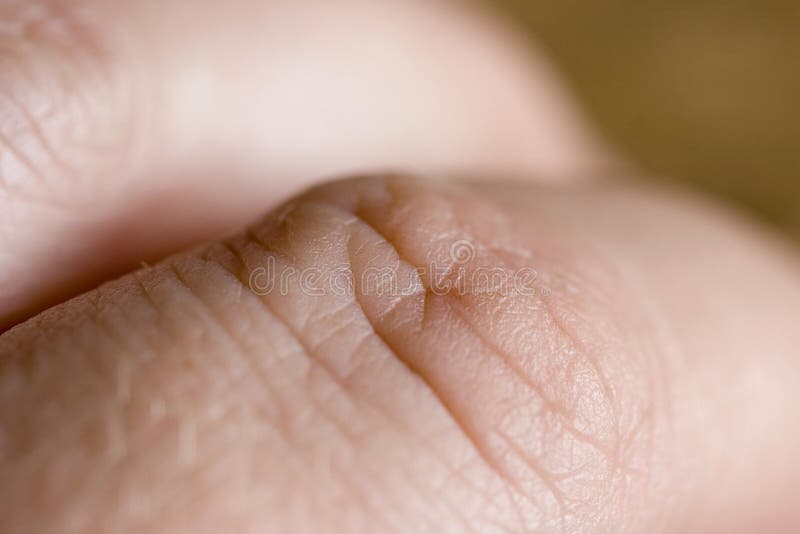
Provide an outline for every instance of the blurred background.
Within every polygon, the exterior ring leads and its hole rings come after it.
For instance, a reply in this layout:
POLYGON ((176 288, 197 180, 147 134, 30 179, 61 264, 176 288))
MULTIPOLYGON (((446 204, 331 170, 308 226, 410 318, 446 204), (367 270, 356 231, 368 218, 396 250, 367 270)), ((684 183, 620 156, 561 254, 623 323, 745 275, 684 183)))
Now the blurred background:
POLYGON ((685 181, 732 200, 800 239, 800 0, 668 0, 488 0, 523 26, 554 60, 591 117, 608 139, 641 167, 664 179, 685 181))

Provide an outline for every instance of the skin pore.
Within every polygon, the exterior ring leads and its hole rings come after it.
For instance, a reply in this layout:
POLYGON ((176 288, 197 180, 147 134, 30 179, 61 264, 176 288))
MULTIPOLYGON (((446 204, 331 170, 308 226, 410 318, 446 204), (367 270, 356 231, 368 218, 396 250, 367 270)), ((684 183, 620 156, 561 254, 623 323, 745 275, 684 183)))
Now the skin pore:
POLYGON ((288 7, 269 2, 201 3, 187 13, 178 2, 49 2, 0 4, 11 20, 35 20, 0 35, 0 61, 17 68, 0 86, 16 99, 0 102, 1 116, 18 118, 18 127, 2 131, 2 176, 2 324, 22 323, 0 335, 0 531, 20 533, 425 532, 792 532, 800 520, 793 490, 800 475, 793 459, 800 442, 797 402, 800 284, 795 253, 779 240, 713 204, 686 194, 594 179, 606 161, 557 92, 547 69, 524 59, 511 38, 483 18, 439 4, 388 2, 381 6, 348 0, 334 13, 315 1, 288 7), (385 167, 408 167, 424 177, 385 173, 329 182, 302 193, 318 177, 385 167), (360 83, 348 86, 327 67, 334 61, 360 83), (483 51, 486 64, 466 62, 461 49, 483 51), (292 271, 285 288, 265 285, 269 277, 292 271), (77 73, 54 70, 53 64, 72 59, 77 73), (123 150, 97 148, 108 139, 122 139, 123 150), (183 15, 185 34, 164 28, 183 15), (380 291, 375 274, 396 285, 380 291), (372 110, 358 117, 331 109, 372 110), (133 264, 171 254, 135 270, 133 264), (205 88, 189 100, 186 87, 205 88), (309 121, 329 118, 320 131, 309 121), (274 71, 290 79, 282 89, 274 71), (86 286, 88 293, 59 303, 86 286), (73 129, 88 120, 82 137, 73 129), (256 32, 262 22, 276 32, 256 32))

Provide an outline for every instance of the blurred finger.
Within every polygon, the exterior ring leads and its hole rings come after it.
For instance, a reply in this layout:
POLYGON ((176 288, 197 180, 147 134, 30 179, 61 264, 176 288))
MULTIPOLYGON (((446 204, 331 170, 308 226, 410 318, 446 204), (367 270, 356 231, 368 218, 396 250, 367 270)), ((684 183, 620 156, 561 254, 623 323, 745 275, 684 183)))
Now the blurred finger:
POLYGON ((486 20, 434 2, 345 2, 182 1, 6 0, 0 3, 0 268, 0 328, 138 262, 155 258, 182 245, 216 236, 251 219, 260 210, 322 175, 397 167, 424 172, 486 171, 562 177, 578 174, 601 158, 543 61, 532 62, 519 45, 486 20))

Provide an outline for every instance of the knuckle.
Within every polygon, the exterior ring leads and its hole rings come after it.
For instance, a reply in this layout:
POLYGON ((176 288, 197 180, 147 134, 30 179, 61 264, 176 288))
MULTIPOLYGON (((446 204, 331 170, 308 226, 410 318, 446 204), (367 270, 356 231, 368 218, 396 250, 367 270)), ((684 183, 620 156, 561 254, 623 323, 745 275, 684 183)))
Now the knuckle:
MULTIPOLYGON (((619 524, 622 512, 645 502, 657 452, 655 442, 664 437, 663 398, 650 342, 632 330, 623 275, 565 234, 547 235, 554 226, 523 209, 466 188, 423 183, 399 177, 339 181, 323 185, 289 202, 242 236, 141 273, 83 300, 82 309, 67 322, 58 310, 1 338, 0 355, 25 349, 26 327, 49 333, 50 342, 37 337, 42 371, 51 365, 50 379, 75 362, 76 340, 92 340, 79 348, 112 386, 102 394, 128 406, 125 413, 174 414, 176 469, 194 462, 198 436, 210 436, 219 426, 219 414, 232 414, 223 427, 249 433, 240 443, 258 443, 313 459, 330 456, 336 442, 356 452, 335 457, 343 482, 315 472, 305 479, 397 495, 379 484, 408 484, 408 479, 386 465, 407 466, 416 482, 413 490, 435 505, 443 498, 434 481, 452 479, 485 493, 486 509, 501 510, 499 519, 482 509, 471 513, 470 524, 485 519, 528 531, 607 531, 619 524), (375 482, 369 474, 386 470, 386 480, 375 482), (54 346, 61 346, 64 358, 53 358, 54 346)), ((71 404, 96 402, 87 388, 75 387, 71 404)), ((407 518, 420 503, 392 502, 407 518)), ((322 500, 329 486, 304 488, 322 500)))
MULTIPOLYGON (((636 327, 640 310, 628 307, 636 299, 615 263, 566 234, 551 231, 552 224, 512 205, 460 187, 436 186, 396 177, 338 182, 318 188, 301 198, 301 204, 337 209, 348 230, 343 252, 352 278, 355 299, 373 330, 398 359, 430 389, 483 462, 528 502, 522 511, 526 526, 556 530, 610 528, 624 511, 646 499, 658 446, 654 436, 665 431, 664 406, 667 396, 654 368, 656 343, 636 327)), ((299 235, 291 216, 268 222, 266 233, 274 236, 274 248, 299 235)))

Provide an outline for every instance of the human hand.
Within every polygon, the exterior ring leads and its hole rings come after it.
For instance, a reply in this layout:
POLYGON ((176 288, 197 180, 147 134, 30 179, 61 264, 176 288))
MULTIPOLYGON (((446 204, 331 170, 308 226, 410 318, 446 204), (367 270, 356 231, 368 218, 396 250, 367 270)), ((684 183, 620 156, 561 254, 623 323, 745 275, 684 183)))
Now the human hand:
POLYGON ((792 492, 800 475, 792 462, 799 441, 796 386, 800 279, 793 250, 710 203, 682 195, 598 178, 607 159, 583 130, 542 65, 525 62, 512 40, 483 20, 437 4, 347 2, 333 7, 323 3, 219 2, 4 2, 0 42, 2 235, 0 318, 9 325, 46 306, 51 308, 0 336, 0 532, 459 532, 463 531, 606 532, 791 532, 800 521, 792 492), (228 232, 289 195, 294 196, 247 232, 170 257, 60 305, 56 301, 134 264, 228 232), (390 175, 334 182, 297 196, 316 177, 384 168, 403 167, 438 179, 390 175))

